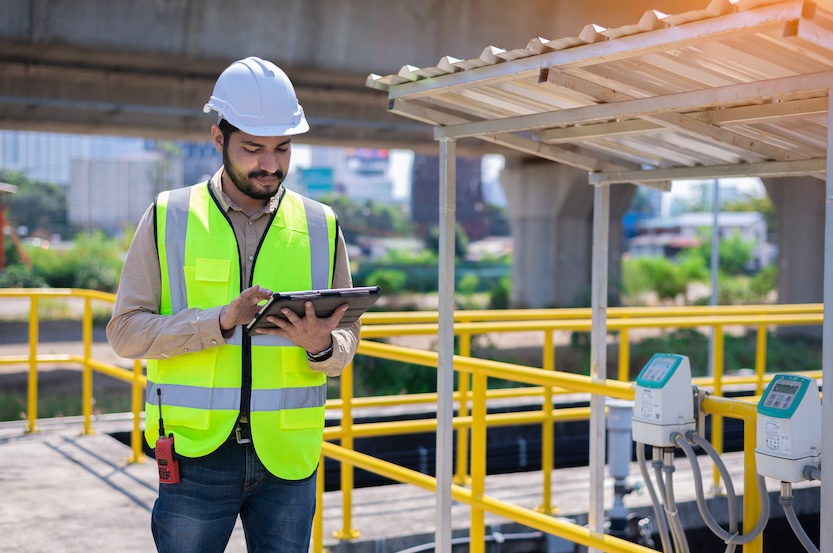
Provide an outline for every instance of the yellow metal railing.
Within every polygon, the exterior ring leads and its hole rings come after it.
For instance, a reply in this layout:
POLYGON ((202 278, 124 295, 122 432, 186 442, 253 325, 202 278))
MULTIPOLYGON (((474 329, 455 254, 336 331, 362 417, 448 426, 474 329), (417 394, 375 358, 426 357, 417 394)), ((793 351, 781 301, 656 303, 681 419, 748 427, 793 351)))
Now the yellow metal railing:
POLYGON ((134 360, 132 371, 96 360, 92 356, 93 333, 93 299, 111 304, 116 300, 114 294, 90 290, 76 289, 0 289, 0 301, 4 298, 29 298, 28 316, 29 324, 29 352, 27 356, 0 356, 0 365, 18 364, 23 363, 28 365, 27 414, 27 432, 37 432, 38 390, 38 365, 43 364, 66 363, 82 365, 82 413, 84 421, 84 434, 93 434, 92 421, 93 391, 93 370, 131 384, 131 409, 133 424, 131 435, 131 452, 130 462, 144 462, 145 458, 142 446, 141 413, 144 407, 143 392, 146 386, 146 378, 143 373, 141 360, 134 360), (39 339, 39 303, 40 298, 78 299, 83 300, 82 326, 83 355, 61 354, 42 355, 38 353, 39 339))
MULTIPOLYGON (((715 339, 712 377, 695 379, 696 384, 713 388, 702 407, 713 416, 712 442, 722 452, 722 417, 740 418, 745 424, 745 490, 756 488, 754 465, 754 404, 719 397, 728 383, 752 384, 760 395, 766 382, 766 331, 769 326, 822 324, 821 304, 795 305, 642 308, 609 308, 607 330, 619 332, 618 380, 593 381, 588 377, 556 371, 554 332, 590 331, 590 309, 467 311, 455 312, 455 333, 459 338, 460 355, 455 356, 454 368, 458 373, 458 389, 453 397, 460 407, 452 425, 457 431, 458 454, 453 498, 471 505, 471 551, 482 551, 485 512, 491 512, 602 551, 650 551, 643 547, 608 536, 602 536, 549 516, 557 512, 550 495, 553 462, 553 421, 589 419, 589 408, 553 408, 555 394, 581 392, 623 399, 633 399, 633 385, 628 383, 630 370, 629 331, 635 328, 712 327, 715 339), (485 434, 487 426, 542 424, 542 502, 534 511, 501 502, 485 494, 485 434), (471 358, 471 336, 496 332, 543 332, 542 368, 535 368, 471 358), (725 376, 723 364, 723 332, 728 325, 757 328, 755 368, 753 376, 725 376), (541 397, 541 410, 488 415, 486 405, 490 399, 504 397, 541 397), (523 388, 487 390, 487 378, 499 378, 529 385, 523 388), (471 469, 467 468, 469 432, 471 436, 471 469)), ((29 298, 29 355, 0 357, 0 364, 25 364, 29 366, 27 402, 27 432, 37 432, 37 372, 39 364, 68 362, 82 364, 84 433, 92 433, 92 371, 97 371, 130 383, 133 426, 131 438, 132 462, 143 462, 140 420, 146 382, 140 360, 129 370, 98 361, 92 355, 92 300, 113 303, 114 295, 78 289, 0 289, 0 301, 8 297, 29 298), (83 298, 83 355, 48 355, 38 354, 40 297, 83 298)), ((353 398, 352 366, 347 367, 341 377, 341 399, 328 401, 328 409, 341 409, 341 425, 325 429, 325 440, 341 440, 341 446, 325 443, 322 455, 341 461, 342 528, 334 533, 338 539, 355 539, 360 532, 352 526, 353 466, 403 482, 434 490, 435 479, 352 451, 353 439, 360 437, 435 431, 436 419, 354 424, 353 412, 355 408, 437 402, 437 394, 353 398)), ((373 338, 437 333, 437 313, 427 312, 409 313, 366 313, 358 354, 437 367, 437 353, 368 341, 373 338)), ((760 509, 756 494, 744 494, 744 525, 755 520, 760 509)), ((313 541, 316 552, 323 549, 323 522, 320 508, 315 520, 313 541)), ((744 547, 744 551, 761 551, 760 539, 744 547)), ((319 471, 319 499, 323 493, 323 471, 319 471)), ((715 476, 715 490, 719 490, 719 480, 715 476)))

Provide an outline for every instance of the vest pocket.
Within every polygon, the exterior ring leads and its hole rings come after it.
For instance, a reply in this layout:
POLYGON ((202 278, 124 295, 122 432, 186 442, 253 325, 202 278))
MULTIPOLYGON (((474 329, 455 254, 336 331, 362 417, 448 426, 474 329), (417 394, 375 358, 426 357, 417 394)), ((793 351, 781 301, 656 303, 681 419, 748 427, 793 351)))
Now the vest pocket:
POLYGON ((159 360, 158 365, 157 383, 162 387, 162 413, 166 427, 184 427, 202 430, 208 429, 210 425, 212 401, 216 392, 215 385, 217 348, 209 348, 198 352, 186 354, 163 360, 159 360))
POLYGON ((195 283, 195 285, 187 285, 188 301, 188 306, 205 308, 217 306, 217 298, 227 297, 232 268, 231 261, 226 259, 196 258, 194 266, 185 266, 184 270, 186 281, 195 283))
POLYGON ((280 411, 279 425, 281 429, 299 429, 322 428, 324 423, 324 407, 292 409, 280 411))

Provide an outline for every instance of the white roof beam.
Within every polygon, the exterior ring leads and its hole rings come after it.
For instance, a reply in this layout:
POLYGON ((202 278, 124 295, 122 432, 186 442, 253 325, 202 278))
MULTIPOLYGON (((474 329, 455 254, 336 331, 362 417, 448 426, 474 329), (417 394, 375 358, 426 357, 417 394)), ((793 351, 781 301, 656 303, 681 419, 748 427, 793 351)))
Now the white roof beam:
POLYGON ((536 135, 540 141, 551 144, 555 143, 572 142, 578 140, 590 140, 598 138, 607 138, 615 136, 649 133, 665 128, 659 125, 640 119, 621 121, 551 129, 541 131, 536 135))
MULTIPOLYGON (((555 146, 552 146, 509 133, 488 134, 476 137, 482 140, 500 145, 532 155, 588 171, 604 171, 627 170, 625 166, 603 161, 592 157, 555 146)), ((388 111, 416 120, 431 124, 459 124, 464 120, 458 116, 423 106, 395 99, 388 111)))
POLYGON ((637 183, 642 184, 654 181, 698 179, 710 179, 747 176, 770 177, 778 177, 819 174, 826 171, 826 158, 815 158, 805 160, 749 163, 661 169, 642 171, 601 172, 593 173, 589 176, 591 184, 637 183))
POLYGON ((797 117, 820 116, 825 114, 827 110, 827 97, 814 98, 762 104, 696 112, 687 114, 688 117, 713 125, 721 126, 735 124, 752 124, 764 122, 775 119, 783 120, 784 118, 797 117))
MULTIPOLYGON (((680 113, 664 113, 656 115, 643 116, 642 119, 674 130, 736 149, 757 154, 765 159, 780 160, 802 159, 807 157, 777 147, 689 117, 680 113)), ((590 82, 558 70, 549 71, 547 82, 560 86, 567 83, 574 86, 579 83, 582 90, 591 95, 600 102, 612 102, 635 99, 633 96, 619 92, 614 89, 590 82)))
POLYGON ((502 132, 513 132, 525 130, 535 130, 581 123, 601 122, 619 118, 629 119, 677 111, 693 110, 727 104, 756 101, 811 92, 826 93, 833 84, 833 71, 783 78, 673 94, 657 97, 650 97, 514 117, 445 127, 435 129, 435 138, 463 137, 502 132))

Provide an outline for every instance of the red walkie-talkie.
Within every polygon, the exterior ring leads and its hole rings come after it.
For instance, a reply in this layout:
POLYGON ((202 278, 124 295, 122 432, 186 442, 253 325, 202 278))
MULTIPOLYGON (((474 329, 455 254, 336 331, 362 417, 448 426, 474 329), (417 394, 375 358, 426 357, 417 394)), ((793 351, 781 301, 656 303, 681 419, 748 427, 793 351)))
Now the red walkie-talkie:
POLYGON ((157 393, 159 401, 159 437, 156 442, 155 456, 157 463, 160 483, 167 484, 175 484, 180 481, 180 477, 178 459, 175 452, 174 445, 174 437, 172 433, 166 438, 162 414, 161 388, 157 388, 157 393))

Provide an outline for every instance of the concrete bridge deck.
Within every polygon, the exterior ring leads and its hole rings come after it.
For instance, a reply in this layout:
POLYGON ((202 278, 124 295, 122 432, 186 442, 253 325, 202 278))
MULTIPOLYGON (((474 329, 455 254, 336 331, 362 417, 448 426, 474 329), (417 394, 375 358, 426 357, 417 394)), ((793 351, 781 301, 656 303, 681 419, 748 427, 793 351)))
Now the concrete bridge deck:
MULTIPOLYGON (((82 424, 44 420, 38 433, 28 434, 19 423, 3 423, 0 427, 0 520, 1 550, 28 553, 148 552, 154 550, 150 529, 150 514, 157 490, 154 460, 141 464, 126 465, 131 450, 108 434, 129 429, 129 421, 96 421, 96 435, 81 437, 82 424)), ((434 541, 434 495, 405 484, 353 490, 353 527, 361 532, 360 538, 351 542, 340 542, 331 536, 341 527, 341 491, 324 493, 324 542, 332 551, 356 553, 388 553, 434 541)), ((559 515, 584 521, 588 494, 588 468, 558 469, 553 476, 553 496, 559 515)), ((486 494, 533 509, 540 503, 541 471, 487 476, 486 494)), ((694 502, 694 489, 691 471, 685 459, 680 459, 675 477, 675 492, 686 529, 703 526, 694 502)), ((818 513, 818 484, 807 483, 795 491, 797 513, 818 513)), ((732 453, 724 456, 739 495, 743 493, 742 454, 732 453)), ((648 493, 633 493, 626 497, 626 506, 647 515, 651 510, 648 493)), ((461 504, 453 506, 453 528, 467 535, 469 507, 461 504)), ((239 521, 227 550, 231 553, 246 551, 243 534, 239 521)), ((487 513, 486 523, 509 533, 517 526, 487 513)), ((711 462, 700 458, 706 489, 710 488, 711 462)), ((718 499, 713 509, 718 521, 725 512, 725 501, 718 499)), ((641 482, 638 467, 632 463, 629 483, 641 482)), ((606 484, 606 508, 612 503, 612 481, 606 484)), ((771 492, 778 490, 778 482, 768 481, 771 492)), ((776 499, 773 516, 781 513, 776 499)))

